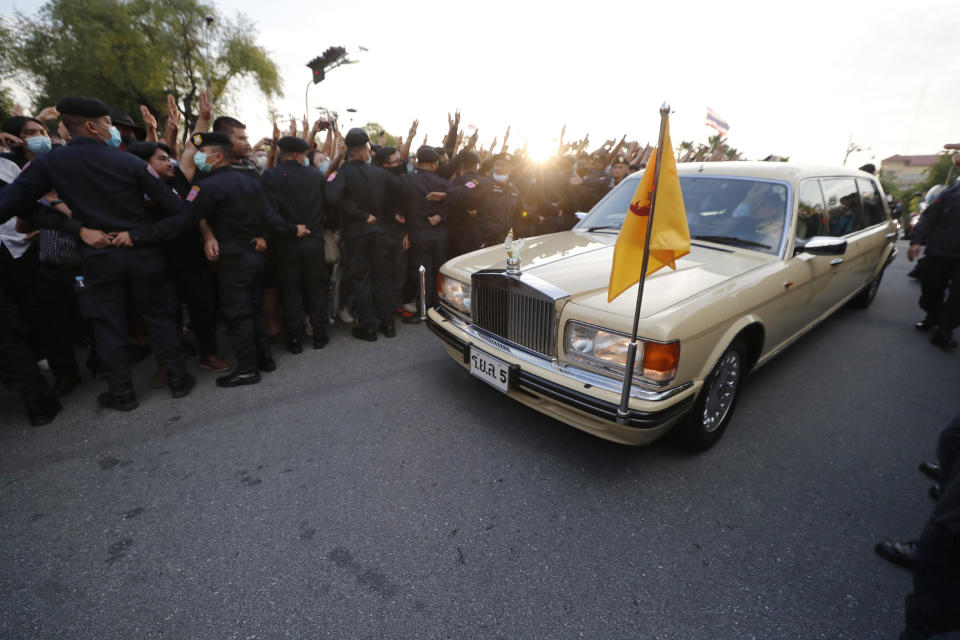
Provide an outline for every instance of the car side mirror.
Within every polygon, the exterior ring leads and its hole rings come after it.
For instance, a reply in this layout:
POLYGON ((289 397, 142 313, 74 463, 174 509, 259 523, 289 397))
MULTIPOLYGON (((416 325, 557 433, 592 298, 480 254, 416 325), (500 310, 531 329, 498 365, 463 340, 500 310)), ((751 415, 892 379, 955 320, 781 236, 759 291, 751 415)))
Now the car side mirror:
POLYGON ((795 254, 806 252, 815 255, 843 255, 846 250, 848 242, 844 238, 829 236, 816 236, 804 241, 798 240, 794 250, 795 254), (798 244, 803 241, 803 244, 798 244))
POLYGON ((589 214, 586 212, 581 212, 579 211, 574 213, 574 215, 579 219, 577 220, 582 220, 589 214))

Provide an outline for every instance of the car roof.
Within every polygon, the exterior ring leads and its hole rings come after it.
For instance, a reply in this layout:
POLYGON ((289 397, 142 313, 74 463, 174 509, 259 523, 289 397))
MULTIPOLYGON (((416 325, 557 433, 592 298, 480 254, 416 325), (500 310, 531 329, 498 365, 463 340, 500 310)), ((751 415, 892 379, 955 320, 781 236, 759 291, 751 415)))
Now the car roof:
POLYGON ((778 162, 750 161, 730 161, 726 162, 711 162, 677 163, 679 174, 724 175, 781 180, 795 182, 805 178, 824 176, 844 176, 870 178, 875 178, 871 174, 855 169, 815 165, 806 165, 778 162))

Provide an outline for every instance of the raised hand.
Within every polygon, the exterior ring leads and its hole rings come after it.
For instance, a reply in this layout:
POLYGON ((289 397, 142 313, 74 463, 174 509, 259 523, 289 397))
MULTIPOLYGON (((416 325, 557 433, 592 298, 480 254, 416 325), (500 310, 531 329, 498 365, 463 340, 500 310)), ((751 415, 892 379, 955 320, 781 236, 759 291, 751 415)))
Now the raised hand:
POLYGON ((200 119, 208 120, 212 120, 213 116, 213 105, 208 101, 206 92, 201 91, 199 95, 198 108, 198 114, 200 119))
POLYGON ((288 129, 288 135, 295 136, 297 132, 297 122, 296 117, 291 114, 290 119, 290 123, 288 129))
POLYGON ((145 105, 140 105, 141 116, 147 130, 157 130, 157 120, 145 105))
POLYGON ((275 144, 281 136, 280 130, 276 121, 274 121, 273 125, 272 140, 275 144))
POLYGON ((43 122, 49 121, 57 119, 60 115, 55 106, 51 106, 43 109, 36 117, 39 120, 43 122))
POLYGON ((168 115, 167 126, 169 128, 174 127, 178 130, 181 122, 180 113, 173 95, 171 94, 167 94, 167 111, 168 115))
POLYGON ((309 123, 307 115, 305 114, 302 121, 303 129, 304 136, 307 136, 309 131, 310 131, 309 123))
POLYGON ((416 135, 418 129, 419 121, 418 119, 415 119, 410 127, 409 132, 407 138, 408 140, 412 140, 416 135))

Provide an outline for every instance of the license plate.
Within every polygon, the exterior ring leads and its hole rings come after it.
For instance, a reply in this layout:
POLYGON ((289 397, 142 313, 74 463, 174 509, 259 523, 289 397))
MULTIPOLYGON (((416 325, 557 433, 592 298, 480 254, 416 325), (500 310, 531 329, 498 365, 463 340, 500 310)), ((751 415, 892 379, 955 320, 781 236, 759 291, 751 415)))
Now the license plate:
POLYGON ((509 392, 510 372, 510 365, 482 351, 477 349, 471 345, 470 354, 470 373, 505 393, 509 392))

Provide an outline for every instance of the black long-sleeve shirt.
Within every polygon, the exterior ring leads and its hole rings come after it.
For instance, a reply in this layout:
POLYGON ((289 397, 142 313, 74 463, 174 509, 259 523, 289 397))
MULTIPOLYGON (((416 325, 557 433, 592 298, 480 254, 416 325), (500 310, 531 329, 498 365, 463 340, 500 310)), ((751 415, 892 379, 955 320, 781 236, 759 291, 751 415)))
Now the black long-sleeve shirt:
POLYGON ((198 184, 193 187, 192 194, 187 196, 187 200, 194 200, 194 208, 192 218, 196 220, 205 219, 219 243, 248 244, 254 237, 262 237, 268 229, 293 237, 296 233, 295 224, 281 217, 269 201, 262 185, 229 165, 214 170, 198 184))
POLYGON ((406 189, 402 180, 380 167, 365 164, 362 160, 356 159, 347 162, 334 174, 329 177, 326 187, 326 199, 331 205, 338 206, 341 218, 340 227, 344 238, 351 238, 370 233, 385 233, 387 216, 392 215, 388 203, 405 197, 406 189), (373 224, 368 224, 367 219, 371 214, 378 220, 373 224))
POLYGON ((923 213, 911 233, 911 243, 926 245, 925 253, 930 255, 956 258, 960 258, 960 183, 943 191, 923 213))
MULTIPOLYGON (((107 232, 128 231, 135 244, 171 240, 176 234, 145 233, 146 228, 153 224, 154 218, 145 204, 145 195, 151 200, 158 215, 175 217, 190 206, 176 196, 149 165, 135 155, 108 148, 101 140, 77 136, 66 147, 59 147, 38 156, 24 168, 15 181, 0 191, 0 222, 29 213, 39 198, 53 189, 72 211, 72 219, 52 210, 46 220, 34 220, 37 226, 56 228, 78 234, 81 226, 107 232)), ((97 249, 83 245, 86 253, 108 251, 113 248, 97 249)), ((169 225, 157 231, 175 230, 169 225)))
POLYGON ((444 201, 431 202, 426 199, 427 194, 433 192, 447 193, 451 187, 449 181, 430 171, 419 171, 405 176, 404 180, 407 186, 407 197, 404 209, 404 214, 407 229, 412 241, 423 240, 434 240, 446 238, 447 233, 446 218, 447 212, 444 201), (442 218, 440 223, 432 226, 428 218, 438 215, 442 218))
POLYGON ((262 174, 262 182, 270 203, 281 217, 295 224, 305 224, 313 236, 323 235, 325 216, 323 202, 325 181, 322 173, 295 161, 285 161, 267 170, 262 174))

